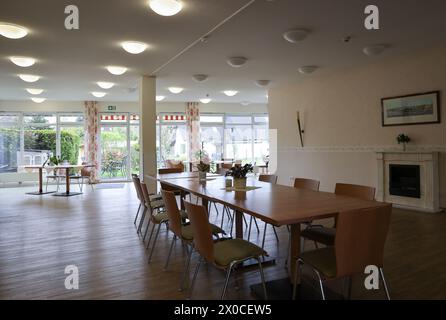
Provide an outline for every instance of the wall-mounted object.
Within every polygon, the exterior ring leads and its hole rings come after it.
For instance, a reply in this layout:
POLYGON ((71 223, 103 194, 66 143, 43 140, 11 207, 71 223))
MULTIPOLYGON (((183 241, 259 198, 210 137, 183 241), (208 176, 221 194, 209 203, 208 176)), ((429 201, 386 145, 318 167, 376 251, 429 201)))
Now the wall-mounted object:
POLYGON ((428 92, 395 97, 385 98, 381 99, 382 111, 382 126, 410 125, 421 124, 440 123, 440 98, 439 100, 440 92, 438 91, 431 92, 428 92))
POLYGON ((303 149, 304 145, 303 140, 303 136, 304 130, 302 130, 300 115, 299 111, 296 111, 296 117, 298 130, 301 146, 303 149))

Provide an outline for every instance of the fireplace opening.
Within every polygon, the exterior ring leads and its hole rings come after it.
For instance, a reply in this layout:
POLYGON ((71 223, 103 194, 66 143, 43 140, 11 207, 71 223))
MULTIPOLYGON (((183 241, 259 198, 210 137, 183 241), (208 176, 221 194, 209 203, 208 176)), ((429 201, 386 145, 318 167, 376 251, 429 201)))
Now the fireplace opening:
POLYGON ((416 198, 420 198, 420 165, 394 165, 390 164, 389 168, 390 174, 390 180, 389 193, 392 195, 408 197, 416 198))

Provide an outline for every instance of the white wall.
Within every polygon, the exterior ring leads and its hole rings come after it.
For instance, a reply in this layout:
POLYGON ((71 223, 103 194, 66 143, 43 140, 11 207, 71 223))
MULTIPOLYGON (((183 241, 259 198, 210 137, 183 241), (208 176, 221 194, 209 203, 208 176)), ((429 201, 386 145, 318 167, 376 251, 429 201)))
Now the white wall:
POLYGON ((381 126, 381 98, 437 90, 441 90, 441 101, 445 102, 446 86, 446 47, 419 52, 397 59, 386 59, 378 56, 380 62, 326 77, 318 76, 316 72, 300 83, 293 83, 272 89, 269 93, 269 104, 270 128, 278 130, 278 172, 280 183, 290 184, 290 176, 315 178, 321 180, 321 190, 332 191, 336 182, 346 182, 377 186, 377 163, 374 151, 381 148, 392 146, 398 148, 395 138, 400 133, 406 133, 412 138, 415 147, 441 151, 440 180, 441 205, 446 208, 446 120, 439 124, 386 127, 381 126), (299 109, 303 119, 305 150, 299 148, 296 114, 299 109))

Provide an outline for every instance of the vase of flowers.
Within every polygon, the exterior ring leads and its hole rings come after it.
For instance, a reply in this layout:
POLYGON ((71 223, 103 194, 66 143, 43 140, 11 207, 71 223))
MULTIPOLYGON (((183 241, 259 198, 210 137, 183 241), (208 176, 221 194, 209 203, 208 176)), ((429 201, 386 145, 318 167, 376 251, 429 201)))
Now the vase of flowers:
POLYGON ((399 134, 396 139, 397 139, 398 144, 402 144, 403 146, 403 151, 406 151, 406 145, 411 141, 410 137, 405 134, 399 134))
POLYGON ((200 161, 197 165, 197 167, 199 175, 199 180, 204 181, 202 180, 206 180, 206 176, 207 174, 210 170, 210 161, 209 157, 206 152, 202 149, 196 153, 196 158, 200 161))
POLYGON ((245 164, 244 166, 238 165, 236 165, 229 170, 227 171, 226 176, 232 176, 234 181, 234 188, 237 189, 245 189, 246 187, 246 181, 247 181, 246 177, 247 173, 252 172, 253 172, 253 166, 250 164, 245 164))

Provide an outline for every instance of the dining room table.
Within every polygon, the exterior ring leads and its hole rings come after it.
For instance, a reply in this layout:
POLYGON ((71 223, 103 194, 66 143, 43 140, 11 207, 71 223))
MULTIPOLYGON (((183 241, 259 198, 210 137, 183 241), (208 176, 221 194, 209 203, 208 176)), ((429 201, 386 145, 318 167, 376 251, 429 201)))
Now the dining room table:
MULTIPOLYGON (((339 213, 344 211, 380 207, 388 204, 376 201, 369 201, 327 192, 299 189, 289 186, 274 184, 258 181, 256 177, 249 177, 247 181, 247 188, 243 189, 226 188, 226 178, 222 176, 217 176, 203 182, 192 176, 187 177, 183 174, 179 177, 172 174, 150 176, 150 177, 173 187, 192 194, 202 198, 203 205, 207 206, 208 201, 218 202, 235 211, 235 238, 243 238, 243 214, 248 214, 276 227, 289 226, 290 232, 290 243, 288 255, 288 277, 284 278, 271 280, 267 282, 268 297, 274 299, 291 299, 296 262, 300 252, 300 244, 301 224, 310 221, 334 217, 339 213)), ((309 290, 302 285, 300 274, 297 275, 298 297, 304 300, 308 295, 309 290)), ((251 289, 255 296, 262 298, 263 294, 261 284, 251 285, 251 289)))
POLYGON ((68 197, 82 194, 82 192, 74 192, 70 190, 70 172, 73 170, 79 171, 88 166, 83 164, 78 165, 64 164, 57 165, 50 165, 46 166, 38 165, 30 165, 24 166, 25 170, 38 170, 38 190, 35 192, 30 192, 26 194, 33 195, 39 195, 52 194, 55 196, 68 197), (48 171, 54 171, 65 170, 65 186, 66 184, 65 192, 43 191, 43 171, 44 169, 48 171))

